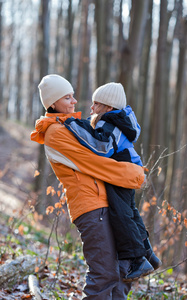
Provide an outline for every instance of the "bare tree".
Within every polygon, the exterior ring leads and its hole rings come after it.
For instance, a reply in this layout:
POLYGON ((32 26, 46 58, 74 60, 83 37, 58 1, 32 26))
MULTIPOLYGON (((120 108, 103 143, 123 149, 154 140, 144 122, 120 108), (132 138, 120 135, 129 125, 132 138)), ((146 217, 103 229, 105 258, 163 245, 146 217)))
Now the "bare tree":
POLYGON ((169 19, 168 17, 167 4, 167 0, 161 0, 160 9, 160 20, 159 33, 157 49, 156 68, 155 74, 156 78, 155 77, 154 92, 153 106, 152 117, 152 131, 151 135, 153 140, 151 141, 153 145, 162 145, 163 148, 165 144, 164 137, 164 128, 163 124, 165 115, 165 108, 166 110, 165 102, 165 98, 166 92, 165 87, 168 74, 166 73, 167 67, 167 43, 168 23, 169 19))
POLYGON ((109 81, 110 77, 110 72, 112 45, 112 41, 111 36, 112 38, 113 20, 113 0, 107 0, 99 1, 101 0, 96 0, 95 3, 95 16, 96 24, 97 46, 97 59, 96 78, 97 86, 101 85, 109 81))
POLYGON ((133 78, 132 79, 134 67, 139 63, 139 61, 142 49, 144 38, 145 27, 147 18, 148 7, 149 1, 140 0, 138 1, 132 0, 131 17, 129 35, 128 42, 124 41, 124 44, 121 55, 121 68, 119 80, 123 85, 125 89, 128 101, 128 102, 132 104, 132 94, 133 78))
POLYGON ((86 107, 86 102, 89 90, 89 54, 90 46, 89 48, 90 42, 88 23, 88 15, 89 1, 85 0, 83 0, 81 4, 81 20, 80 33, 79 31, 81 43, 80 44, 80 53, 79 64, 77 80, 77 84, 76 95, 77 99, 79 99, 78 105, 80 110, 84 113, 85 113, 86 107))
POLYGON ((2 22, 3 24, 2 19, 2 13, 3 3, 4 2, 0 1, 0 105, 2 104, 3 100, 3 82, 2 73, 3 75, 2 68, 2 22))
POLYGON ((74 15, 72 7, 72 0, 69 0, 68 5, 67 25, 67 31, 66 29, 67 35, 67 57, 68 61, 66 73, 67 74, 66 76, 69 81, 72 82, 72 77, 73 59, 73 43, 72 38, 73 40, 73 33, 74 19, 74 15))
POLYGON ((15 13, 15 4, 13 0, 11 2, 11 11, 10 9, 11 15, 11 22, 8 27, 8 28, 5 29, 7 34, 7 41, 6 39, 7 45, 6 65, 5 70, 5 82, 3 92, 3 115, 5 119, 8 119, 9 117, 9 108, 8 108, 11 96, 12 84, 11 86, 12 81, 12 77, 11 79, 12 74, 10 71, 12 67, 12 63, 14 50, 15 32, 15 26, 14 28, 15 19, 14 21, 15 13))
POLYGON ((57 17, 56 32, 56 38, 55 51, 54 56, 55 54, 55 69, 58 70, 59 64, 59 60, 60 46, 60 42, 61 36, 60 38, 61 29, 63 25, 62 24, 63 15, 62 17, 63 12, 62 5, 62 0, 60 0, 58 3, 57 13, 57 17))
POLYGON ((138 87, 136 111, 137 113, 137 118, 142 128, 141 135, 137 143, 138 147, 142 142, 143 154, 143 163, 145 164, 148 158, 149 152, 150 123, 151 121, 150 115, 151 107, 151 99, 148 93, 150 89, 148 88, 151 84, 150 79, 150 72, 151 74, 150 65, 150 52, 152 41, 152 25, 153 19, 152 15, 153 7, 153 0, 149 1, 148 16, 145 30, 145 34, 140 65, 139 80, 138 87))
POLYGON ((19 122, 21 118, 21 105, 22 101, 21 97, 22 83, 22 64, 21 51, 21 47, 20 42, 18 42, 17 49, 17 64, 16 81, 16 102, 16 118, 19 122))
MULTIPOLYGON (((39 37, 38 44, 38 60, 40 67, 40 80, 44 76, 48 74, 49 60, 49 8, 50 0, 41 0, 40 5, 39 19, 38 30, 38 39, 39 37)), ((35 186, 35 191, 44 191, 45 181, 46 159, 43 145, 41 145, 39 151, 38 165, 38 169, 40 172, 40 176, 36 177, 35 186)), ((40 213, 44 213, 45 209, 45 206, 43 205, 44 197, 44 193, 42 193, 40 199, 39 203, 37 208, 40 213)), ((44 110, 43 108, 43 112, 44 114, 44 110)))
MULTIPOLYGON (((187 22, 185 19, 181 19, 181 30, 179 40, 179 57, 178 68, 177 81, 175 98, 174 117, 173 122, 174 124, 173 129, 175 130, 174 139, 174 153, 184 145, 187 144, 187 139, 184 139, 184 133, 186 130, 185 126, 186 124, 186 117, 184 113, 186 110, 186 70, 186 65, 187 43, 187 22)), ((184 164, 184 159, 181 154, 177 154, 173 156, 172 179, 171 178, 170 199, 171 203, 175 202, 178 197, 178 192, 181 188, 182 171, 184 164)))

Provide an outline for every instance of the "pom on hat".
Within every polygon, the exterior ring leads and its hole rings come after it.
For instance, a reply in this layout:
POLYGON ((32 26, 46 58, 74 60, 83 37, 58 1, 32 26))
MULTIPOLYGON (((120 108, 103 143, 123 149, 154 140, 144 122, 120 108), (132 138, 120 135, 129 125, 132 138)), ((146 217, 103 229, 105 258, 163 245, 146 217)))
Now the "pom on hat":
POLYGON ((46 110, 54 103, 61 98, 68 94, 74 93, 74 91, 72 85, 64 78, 60 76, 55 74, 51 74, 44 77, 42 79, 39 85, 38 85, 40 96, 40 97, 42 104, 46 110))
POLYGON ((95 90, 92 97, 92 101, 94 101, 113 107, 113 108, 122 109, 125 107, 126 107, 126 97, 124 89, 122 85, 123 84, 111 82, 101 86, 95 90))

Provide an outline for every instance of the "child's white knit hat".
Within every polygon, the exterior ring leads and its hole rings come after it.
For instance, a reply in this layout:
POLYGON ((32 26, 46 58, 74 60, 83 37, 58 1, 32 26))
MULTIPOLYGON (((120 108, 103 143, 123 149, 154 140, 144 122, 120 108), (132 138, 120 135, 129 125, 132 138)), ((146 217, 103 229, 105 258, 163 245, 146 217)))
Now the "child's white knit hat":
POLYGON ((73 93, 74 93, 73 87, 72 86, 69 81, 68 81, 64 78, 60 76, 55 74, 51 74, 44 77, 42 79, 39 85, 38 85, 40 96, 41 102, 45 109, 47 109, 54 103, 58 100, 66 95, 73 93))
POLYGON ((95 101, 106 105, 111 106, 117 109, 124 109, 122 108, 126 107, 126 97, 124 89, 122 85, 123 84, 112 82, 101 86, 95 90, 95 91, 92 96, 92 101, 95 101))

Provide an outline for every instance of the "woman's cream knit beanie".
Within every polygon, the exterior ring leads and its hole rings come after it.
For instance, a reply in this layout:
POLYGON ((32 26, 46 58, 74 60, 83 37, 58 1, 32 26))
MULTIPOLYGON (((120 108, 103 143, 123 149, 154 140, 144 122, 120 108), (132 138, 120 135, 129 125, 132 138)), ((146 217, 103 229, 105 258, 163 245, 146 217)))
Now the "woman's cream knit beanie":
POLYGON ((111 82, 101 86, 95 90, 95 91, 92 96, 92 101, 95 101, 106 105, 111 106, 117 109, 124 109, 122 108, 126 107, 126 97, 124 89, 122 85, 123 84, 111 82))
POLYGON ((66 95, 73 93, 74 93, 74 91, 72 85, 64 78, 60 76, 55 74, 51 74, 44 77, 42 79, 39 85, 38 85, 40 96, 40 97, 42 104, 46 110, 54 103, 58 100, 66 95))

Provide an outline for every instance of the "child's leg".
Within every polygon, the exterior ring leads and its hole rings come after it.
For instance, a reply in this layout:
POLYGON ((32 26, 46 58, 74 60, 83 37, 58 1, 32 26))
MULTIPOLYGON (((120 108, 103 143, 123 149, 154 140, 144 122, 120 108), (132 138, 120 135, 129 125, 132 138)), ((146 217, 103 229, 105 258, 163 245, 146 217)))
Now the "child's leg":
POLYGON ((120 188, 106 183, 106 187, 109 204, 109 212, 110 220, 113 230, 116 242, 116 245, 119 259, 124 259, 141 257, 145 255, 146 251, 144 245, 140 232, 136 223, 133 218, 133 212, 131 208, 131 200, 133 191, 129 189, 120 188))
POLYGON ((151 273, 154 269, 148 261, 144 256, 146 252, 142 238, 137 225, 133 219, 134 216, 133 211, 131 208, 131 198, 135 195, 133 190, 121 188, 107 184, 106 183, 106 188, 109 205, 109 215, 115 238, 117 251, 118 251, 118 257, 120 260, 127 259, 131 259, 131 264, 127 274, 124 278, 124 281, 132 281, 137 279, 140 277, 145 276, 151 273))
POLYGON ((135 190, 132 190, 132 194, 131 203, 130 205, 133 212, 133 219, 136 224, 137 225, 143 241, 144 240, 148 237, 148 235, 147 230, 146 230, 142 217, 140 215, 138 210, 135 205, 135 199, 134 201, 135 194, 135 190))

